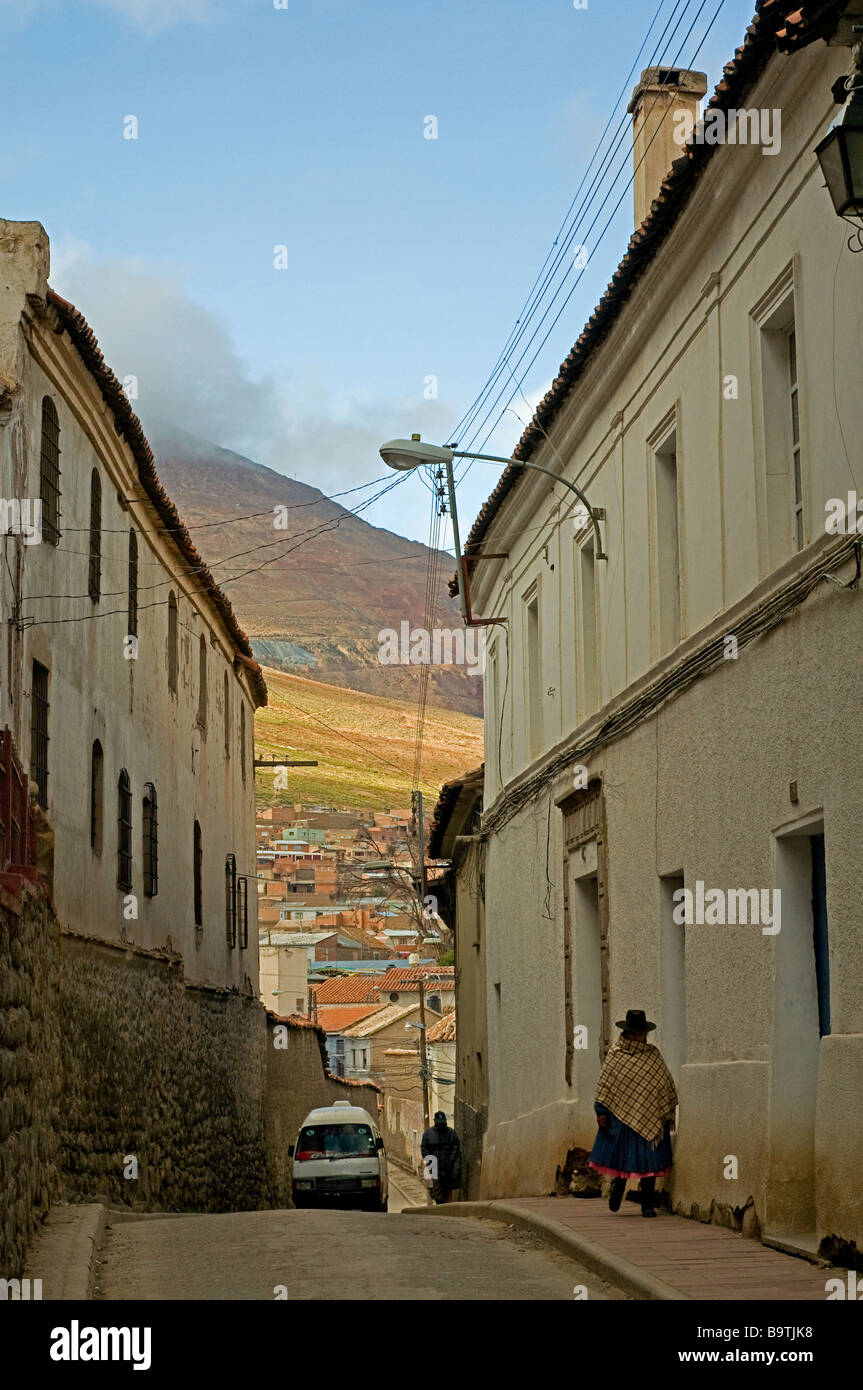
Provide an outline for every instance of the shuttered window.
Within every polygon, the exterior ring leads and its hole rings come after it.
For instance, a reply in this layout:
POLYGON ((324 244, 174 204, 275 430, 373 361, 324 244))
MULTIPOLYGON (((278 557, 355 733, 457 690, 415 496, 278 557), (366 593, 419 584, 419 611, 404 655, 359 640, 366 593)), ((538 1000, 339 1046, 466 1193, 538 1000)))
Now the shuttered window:
POLYGON ((93 469, 91 476, 90 506, 89 556, 88 591, 93 603, 99 600, 101 588, 101 481, 97 470, 93 469))
POLYGON ((42 506, 42 536, 45 541, 57 546, 60 538, 60 471, 59 422, 56 408, 50 396, 44 396, 42 403, 42 414, 40 460, 40 495, 42 506))

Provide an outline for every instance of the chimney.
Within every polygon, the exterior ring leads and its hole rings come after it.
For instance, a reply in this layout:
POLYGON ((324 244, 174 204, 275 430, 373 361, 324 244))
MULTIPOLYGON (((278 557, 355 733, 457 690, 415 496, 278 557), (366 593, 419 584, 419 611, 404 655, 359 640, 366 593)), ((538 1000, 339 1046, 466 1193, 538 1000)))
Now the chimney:
POLYGON ((661 183, 670 171, 673 161, 682 155, 685 142, 698 118, 698 103, 707 91, 706 73, 670 67, 652 67, 644 70, 627 109, 633 117, 634 196, 635 226, 639 227, 649 213, 651 203, 658 195, 661 183))

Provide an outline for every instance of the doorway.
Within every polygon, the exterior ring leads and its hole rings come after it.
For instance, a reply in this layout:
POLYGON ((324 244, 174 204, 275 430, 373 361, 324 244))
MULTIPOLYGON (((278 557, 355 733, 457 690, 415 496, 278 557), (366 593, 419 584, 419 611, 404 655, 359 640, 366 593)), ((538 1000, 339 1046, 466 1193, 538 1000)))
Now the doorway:
POLYGON ((769 1154, 766 1193, 766 1232, 771 1235, 793 1235, 806 1248, 814 1241, 816 1222, 815 1122, 821 1037, 830 1032, 830 968, 826 857, 823 819, 819 816, 796 824, 774 837, 775 884, 781 895, 781 929, 774 938, 773 1006, 769 1122, 769 1154))

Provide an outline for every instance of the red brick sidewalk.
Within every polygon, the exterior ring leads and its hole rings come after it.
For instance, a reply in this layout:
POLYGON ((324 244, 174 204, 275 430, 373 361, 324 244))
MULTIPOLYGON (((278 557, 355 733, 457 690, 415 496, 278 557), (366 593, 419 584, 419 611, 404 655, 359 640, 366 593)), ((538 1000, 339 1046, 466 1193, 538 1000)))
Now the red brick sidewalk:
POLYGON ((507 1198, 508 1205, 534 1213, 557 1223, 676 1288, 687 1298, 705 1300, 826 1300, 825 1280, 837 1276, 845 1278, 845 1271, 830 1267, 821 1268, 803 1259, 781 1253, 724 1228, 660 1212, 655 1220, 644 1220, 639 1206, 625 1201, 619 1213, 611 1213, 604 1199, 548 1198, 507 1198))

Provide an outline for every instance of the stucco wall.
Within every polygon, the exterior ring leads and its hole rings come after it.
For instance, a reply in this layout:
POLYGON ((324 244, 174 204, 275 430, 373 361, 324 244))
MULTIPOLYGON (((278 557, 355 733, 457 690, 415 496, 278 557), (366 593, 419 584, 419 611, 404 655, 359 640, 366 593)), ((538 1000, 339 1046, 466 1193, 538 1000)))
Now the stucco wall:
POLYGON ((287 1148, 295 1143, 300 1126, 311 1109, 331 1105, 338 1099, 365 1109, 380 1126, 381 1120, 379 1109, 380 1094, 376 1086, 349 1081, 331 1076, 326 1069, 325 1034, 312 1022, 283 1018, 267 1012, 266 1075, 267 1079, 266 1138, 269 1160, 269 1178, 275 1206, 291 1206, 291 1161, 287 1148))
MULTIPOLYGON (((473 610, 505 617, 507 630, 492 637, 494 680, 487 691, 485 805, 489 1117, 483 1165, 483 1195, 550 1191, 569 1149, 592 1145, 596 1050, 575 1053, 572 1086, 565 1079, 562 798, 573 791, 577 761, 602 780, 607 820, 610 1019, 632 1006, 646 1009, 671 1041, 673 1011, 685 999, 685 1035, 678 1074, 681 1104, 671 1196, 681 1211, 758 1230, 813 1229, 827 1247, 863 1245, 863 1198, 853 1178, 863 1123, 863 971, 859 919, 859 676, 854 658, 863 634, 859 592, 821 582, 794 614, 594 754, 578 752, 624 703, 632 708, 649 683, 668 676, 668 692, 687 654, 709 638, 719 641, 840 542, 825 533, 825 503, 848 492, 857 464, 849 442, 863 436, 863 395, 857 386, 863 342, 863 282, 812 152, 835 116, 829 86, 848 64, 848 51, 819 45, 770 61, 746 99, 747 107, 782 111, 782 150, 766 158, 757 145, 718 148, 672 230, 536 448, 534 460, 574 479, 606 514, 601 527, 608 559, 596 562, 597 693, 588 699, 580 615, 585 598, 571 500, 538 475, 523 473, 482 543, 508 558, 475 566, 473 610), (686 926, 684 990, 674 1000, 663 981, 661 875, 726 889, 777 887, 790 834, 808 823, 825 834, 832 1033, 819 1042, 817 1022, 797 1037, 786 1021, 810 1010, 814 996, 814 957, 805 883, 778 936, 751 926, 686 926), (779 555, 770 512, 778 478, 790 472, 790 401, 786 387, 765 407, 770 352, 761 330, 792 291, 799 385, 804 549, 796 555, 790 507, 779 555), (665 651, 658 572, 669 538, 658 530, 655 448, 666 419, 676 430, 681 644, 665 651), (525 598, 535 583, 539 597, 538 743, 531 747, 525 598), (514 794, 535 775, 537 796, 503 825, 514 794), (572 762, 542 782, 545 761, 572 762)), ((576 948, 571 968, 575 999, 591 963, 576 948)), ((855 564, 846 557, 833 577, 849 583, 855 564)))
POLYGON ((7 537, 7 562, 0 577, 0 598, 4 615, 22 598, 23 629, 12 628, 8 653, 10 676, 0 691, 0 722, 8 724, 27 767, 30 763, 32 662, 48 668, 48 817, 55 833, 55 903, 61 923, 75 931, 183 953, 188 978, 207 984, 257 988, 257 903, 254 828, 253 716, 255 703, 249 679, 227 624, 145 493, 134 458, 95 382, 47 301, 47 238, 39 224, 0 222, 0 374, 14 384, 10 407, 0 412, 0 496, 39 499, 42 400, 52 399, 59 419, 60 479, 60 542, 25 545, 21 536, 7 537), (249 942, 245 951, 226 944, 225 857, 235 854, 238 874, 248 876, 249 942), (147 898, 143 884, 142 803, 147 782, 156 786, 160 843, 158 894, 147 898), (125 768, 132 791, 132 905, 118 886, 118 778, 125 768), (95 603, 87 593, 91 474, 95 468, 101 481, 101 595, 95 603), (102 852, 89 844, 91 747, 98 738, 104 752, 102 852), (129 531, 134 527, 138 545, 138 656, 127 659, 129 531), (175 693, 168 681, 168 594, 178 598, 178 667, 175 693), (193 827, 197 819, 202 831, 202 927, 194 923, 193 827), (199 644, 203 636, 207 657, 206 724, 199 722, 199 644))
MULTIPOLYGON (((861 705, 856 679, 835 654, 863 643, 863 607, 856 595, 824 585, 785 623, 589 762, 605 787, 609 886, 611 1018, 619 1018, 628 1007, 643 1007, 660 1026, 653 1038, 663 1047, 660 876, 681 873, 687 885, 773 887, 777 835, 810 816, 823 818, 826 852, 831 981, 831 1035, 813 1043, 818 1052, 813 1135, 818 1236, 863 1245, 863 1198, 851 1175, 863 1132, 863 964, 857 887, 860 756, 842 732, 856 725, 861 705), (790 803, 790 783, 797 782, 798 803, 790 803), (757 710, 757 719, 741 719, 741 710, 757 710)), ((730 1212, 772 1229, 794 1211, 783 1211, 783 1187, 805 1168, 804 1122, 798 1108, 781 1106, 775 1067, 784 1061, 778 1030, 790 1002, 781 962, 801 943, 788 899, 780 933, 764 934, 759 925, 685 926, 685 1060, 678 1077, 681 1103, 672 1189, 674 1203, 684 1212, 725 1220, 730 1212), (728 1155, 737 1157, 737 1178, 723 1176, 728 1155)), ((547 900, 546 862, 547 798, 543 797, 493 837, 488 847, 487 876, 489 1048, 493 1057, 483 1183, 485 1195, 549 1190, 570 1146, 590 1147, 595 1132, 586 1054, 576 1051, 573 1087, 564 1081, 564 993, 561 814, 553 807, 548 860, 553 892, 547 900), (522 931, 493 930, 497 923, 522 922, 522 931)))

